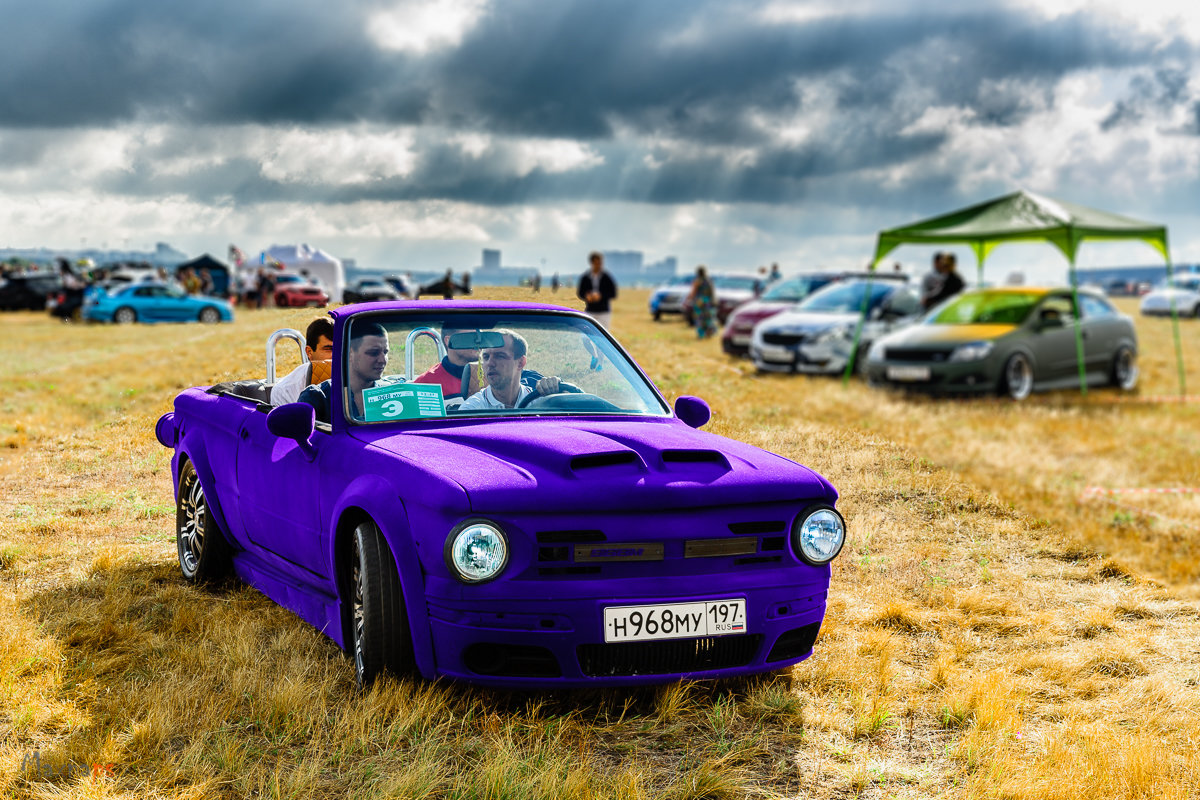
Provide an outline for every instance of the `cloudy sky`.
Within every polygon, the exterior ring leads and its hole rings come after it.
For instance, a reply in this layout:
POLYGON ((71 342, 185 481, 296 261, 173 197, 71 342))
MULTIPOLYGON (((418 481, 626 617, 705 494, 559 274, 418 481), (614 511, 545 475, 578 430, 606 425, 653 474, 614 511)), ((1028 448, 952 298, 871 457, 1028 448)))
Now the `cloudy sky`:
MULTIPOLYGON (((876 231, 1023 188, 1169 225, 1175 261, 1200 261, 1200 13, 1193 2, 908 2, 901 0, 347 0, 206 0, 200 3, 138 0, 0 0, 5 45, 0 60, 0 247, 150 246, 164 240, 191 254, 303 241, 377 268, 470 267, 484 246, 502 248, 505 263, 580 270, 589 249, 641 249, 649 261, 676 254, 682 266, 753 267, 776 260, 787 270, 857 267, 869 259, 876 231)), ((1094 244, 1081 250, 1081 265, 1154 263, 1156 254, 1144 245, 1094 244)), ((1018 244, 996 251, 988 276, 1022 262, 1057 270, 1062 257, 1047 248, 1018 244)), ((902 247, 893 257, 923 270, 928 251, 902 247)))

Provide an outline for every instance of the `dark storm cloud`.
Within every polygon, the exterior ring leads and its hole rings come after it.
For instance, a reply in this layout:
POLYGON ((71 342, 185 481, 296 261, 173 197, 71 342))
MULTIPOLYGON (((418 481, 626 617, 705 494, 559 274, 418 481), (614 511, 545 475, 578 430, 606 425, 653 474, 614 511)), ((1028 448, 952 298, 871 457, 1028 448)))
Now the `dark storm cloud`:
MULTIPOLYGON (((1153 76, 1109 117, 1107 128, 1186 100, 1187 73, 1169 67, 1194 55, 1186 41, 1154 41, 1096 15, 1075 14, 1048 20, 1014 9, 893 11, 823 18, 800 24, 766 24, 753 15, 761 4, 682 0, 596 0, 592 2, 509 0, 495 3, 458 46, 421 57, 381 49, 367 34, 367 19, 382 3, 315 0, 213 0, 192 4, 131 0, 49 0, 5 9, 5 68, 0 70, 0 128, 68 129, 162 122, 185 130, 242 123, 327 129, 353 122, 392 123, 528 137, 582 139, 604 157, 603 164, 563 173, 521 172, 500 151, 473 158, 454 146, 423 137, 414 174, 349 186, 299 185, 272 180, 236 151, 237 143, 179 139, 143 147, 131 169, 107 177, 105 189, 124 194, 181 193, 202 200, 344 202, 362 199, 449 199, 495 205, 595 198, 671 203, 695 201, 789 203, 829 190, 827 179, 882 168, 939 152, 941 133, 900 134, 932 105, 969 109, 973 124, 1005 128, 1052 103, 1055 82, 1071 72, 1100 68, 1141 68, 1153 76), (810 110, 809 91, 831 92, 837 118, 811 141, 791 148, 779 143, 773 127, 810 110), (190 147, 229 152, 180 174, 160 175, 155 163, 190 147), (668 150, 619 138, 626 131, 694 146, 668 150), (753 148, 757 157, 742 162, 722 154, 721 148, 753 148)), ((40 158, 40 149, 0 139, 0 160, 40 158)), ((938 186, 945 178, 935 174, 920 178, 938 186)))
MULTIPOLYGON (((1101 123, 1101 130, 1108 131, 1130 124, 1136 124, 1152 113, 1169 113, 1173 107, 1186 105, 1196 99, 1189 93, 1189 75, 1184 69, 1177 67, 1162 67, 1147 74, 1137 73, 1131 81, 1127 95, 1116 103, 1113 110, 1101 123)), ((1194 134, 1196 130, 1184 130, 1194 134)))

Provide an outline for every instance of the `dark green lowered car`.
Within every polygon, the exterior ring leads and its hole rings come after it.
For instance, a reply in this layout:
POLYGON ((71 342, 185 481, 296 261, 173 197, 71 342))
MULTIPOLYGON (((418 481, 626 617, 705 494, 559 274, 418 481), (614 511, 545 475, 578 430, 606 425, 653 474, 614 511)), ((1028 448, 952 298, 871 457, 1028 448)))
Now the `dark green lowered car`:
MULTIPOLYGON (((1079 382, 1075 334, 1076 308, 1068 288, 1004 287, 964 292, 930 311, 921 323, 877 340, 868 351, 867 378, 873 384, 943 394, 998 393, 1020 401, 1033 391, 1078 388, 1079 382)), ((1114 385, 1124 390, 1134 390, 1138 379, 1136 333, 1131 318, 1115 309, 1103 295, 1089 290, 1079 290, 1079 312, 1088 385, 1114 385)))

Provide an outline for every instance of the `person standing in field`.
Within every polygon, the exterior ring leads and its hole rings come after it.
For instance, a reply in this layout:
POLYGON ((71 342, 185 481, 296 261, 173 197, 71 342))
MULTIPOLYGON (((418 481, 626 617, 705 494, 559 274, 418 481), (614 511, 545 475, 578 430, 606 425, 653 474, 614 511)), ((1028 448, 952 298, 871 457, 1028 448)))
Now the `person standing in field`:
MULTIPOLYGON (((590 269, 581 276, 577 289, 577 295, 585 304, 585 312, 606 330, 610 329, 612 317, 611 302, 617 295, 617 286, 615 281, 603 266, 603 254, 594 250, 588 257, 590 269)), ((603 368, 598 353, 590 340, 585 338, 585 347, 591 356, 590 368, 594 371, 603 368)))
POLYGON ((961 292, 965 286, 965 283, 956 271, 956 256, 952 253, 944 253, 941 265, 941 283, 936 293, 930 297, 928 308, 932 308, 947 299, 961 292))
POLYGON ((939 292, 943 283, 942 264, 947 254, 940 251, 933 255, 931 271, 922 278, 920 293, 922 308, 927 311, 933 304, 932 300, 939 292))
POLYGON ((717 328, 716 320, 717 314, 715 291, 712 283, 707 276, 706 267, 702 265, 697 268, 690 295, 694 325, 699 339, 703 339, 714 333, 717 328))

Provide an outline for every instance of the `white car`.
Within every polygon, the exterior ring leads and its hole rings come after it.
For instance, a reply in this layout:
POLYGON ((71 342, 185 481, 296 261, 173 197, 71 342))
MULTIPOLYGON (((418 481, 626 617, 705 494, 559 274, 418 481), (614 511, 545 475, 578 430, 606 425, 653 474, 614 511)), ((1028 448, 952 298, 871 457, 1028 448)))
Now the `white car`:
POLYGON ((1171 315, 1172 303, 1176 313, 1180 316, 1200 317, 1200 273, 1185 273, 1176 275, 1171 279, 1162 283, 1142 298, 1139 311, 1144 315, 1171 315))

